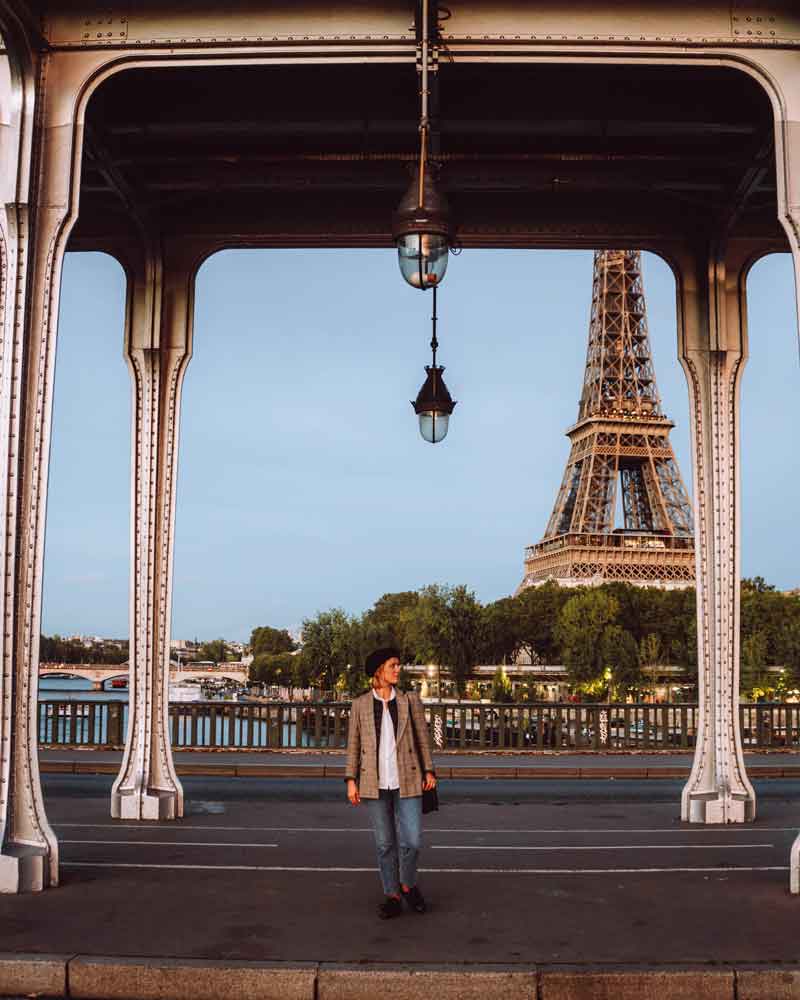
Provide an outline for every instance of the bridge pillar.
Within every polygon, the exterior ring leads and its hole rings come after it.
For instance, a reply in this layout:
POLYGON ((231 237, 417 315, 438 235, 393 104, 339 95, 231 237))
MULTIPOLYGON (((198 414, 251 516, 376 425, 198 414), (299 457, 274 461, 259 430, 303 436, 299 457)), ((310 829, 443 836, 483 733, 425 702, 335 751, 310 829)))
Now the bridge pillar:
MULTIPOLYGON (((775 113, 775 155, 777 175, 777 195, 779 219, 787 235, 794 263, 797 322, 800 336, 800 60, 796 51, 770 53, 760 59, 767 62, 767 68, 780 92, 781 101, 773 101, 775 113)), ((800 895, 800 834, 790 849, 790 892, 800 895)))
POLYGON ((111 813, 114 818, 142 820, 173 819, 183 816, 183 792, 175 770, 171 751, 168 713, 169 661, 175 501, 181 385, 190 356, 195 259, 174 246, 164 248, 160 240, 147 238, 141 255, 132 255, 127 264, 129 286, 126 355, 132 379, 133 395, 131 600, 130 621, 129 719, 123 762, 112 789, 111 813))
POLYGON ((38 59, 27 37, 29 24, 16 20, 16 5, 1 3, 0 24, 8 60, 0 66, 1 109, 0 148, 0 432, 0 556, 3 578, 0 596, 0 892, 40 891, 59 882, 58 845, 45 813, 38 763, 38 675, 45 522, 57 320, 63 255, 75 211, 81 128, 75 121, 73 94, 66 86, 36 97, 38 59))
POLYGON ((739 493, 739 429, 740 383, 747 353, 745 282, 749 260, 745 254, 713 242, 685 256, 678 267, 679 353, 689 387, 694 479, 699 713, 693 766, 682 796, 682 820, 700 823, 731 823, 755 819, 756 799, 744 765, 739 719, 740 524, 739 493))

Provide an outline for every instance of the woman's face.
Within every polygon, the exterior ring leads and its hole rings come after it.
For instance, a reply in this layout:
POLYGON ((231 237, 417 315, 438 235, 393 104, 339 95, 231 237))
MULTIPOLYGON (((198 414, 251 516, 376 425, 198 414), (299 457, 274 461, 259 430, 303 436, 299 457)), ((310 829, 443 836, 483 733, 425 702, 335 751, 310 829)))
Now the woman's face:
POLYGON ((392 657, 383 664, 379 671, 379 677, 383 684, 387 685, 396 686, 398 682, 401 668, 400 661, 397 657, 392 657))

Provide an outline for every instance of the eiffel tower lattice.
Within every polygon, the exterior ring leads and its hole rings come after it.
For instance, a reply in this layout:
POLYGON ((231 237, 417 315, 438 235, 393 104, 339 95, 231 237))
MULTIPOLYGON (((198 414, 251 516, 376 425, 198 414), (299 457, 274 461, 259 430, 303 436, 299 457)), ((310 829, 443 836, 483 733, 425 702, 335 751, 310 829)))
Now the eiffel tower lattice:
POLYGON ((595 253, 591 318, 585 375, 577 422, 567 433, 572 445, 563 480, 543 540, 525 550, 525 576, 518 590, 553 579, 564 585, 594 584, 616 579, 649 586, 684 587, 694 584, 695 572, 692 509, 668 436, 673 425, 661 409, 649 341, 639 251, 603 251, 595 253), (622 523, 615 527, 618 506, 622 523))

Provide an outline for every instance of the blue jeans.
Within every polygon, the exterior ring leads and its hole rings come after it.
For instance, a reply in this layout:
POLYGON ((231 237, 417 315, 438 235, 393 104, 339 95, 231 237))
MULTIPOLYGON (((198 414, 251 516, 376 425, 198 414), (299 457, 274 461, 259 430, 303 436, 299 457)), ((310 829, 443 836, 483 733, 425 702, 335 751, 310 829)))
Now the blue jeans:
POLYGON ((388 895, 400 893, 400 883, 410 887, 416 885, 418 856, 421 838, 422 795, 402 799, 398 790, 383 790, 379 791, 379 799, 366 799, 375 837, 379 867, 384 893, 388 895))

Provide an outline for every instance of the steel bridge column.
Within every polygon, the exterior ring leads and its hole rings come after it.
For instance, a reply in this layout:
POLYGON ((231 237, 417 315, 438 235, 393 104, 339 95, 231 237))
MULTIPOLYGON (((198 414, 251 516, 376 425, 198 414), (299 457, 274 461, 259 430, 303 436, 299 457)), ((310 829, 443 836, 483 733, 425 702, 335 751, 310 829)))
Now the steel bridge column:
POLYGON ((739 415, 740 381, 747 354, 745 287, 746 262, 714 247, 685 255, 678 268, 679 355, 689 386, 694 478, 699 712, 693 767, 682 795, 681 816, 684 821, 703 823, 731 823, 755 819, 755 794, 746 773, 742 751, 739 716, 740 520, 739 501, 739 415))
POLYGON ((39 67, 25 36, 26 28, 15 21, 13 4, 0 3, 0 22, 9 61, 2 83, 5 99, 0 102, 5 116, 0 134, 0 314, 0 517, 3 525, 0 538, 3 584, 0 588, 0 618, 2 622, 0 682, 0 892, 40 891, 59 882, 58 845, 45 813, 38 764, 38 674, 45 522, 57 320, 63 252, 74 216, 76 183, 80 168, 80 127, 75 125, 72 95, 65 89, 37 107, 35 80, 39 67))
POLYGON ((141 820, 174 819, 183 816, 183 792, 173 764, 169 728, 169 667, 175 502, 181 387, 190 355, 195 261, 175 248, 165 250, 153 240, 139 259, 128 263, 129 293, 125 352, 132 379, 133 401, 132 451, 132 531, 131 550, 129 715, 125 750, 121 769, 111 792, 111 814, 113 818, 141 820))
MULTIPOLYGON (((798 328, 800 334, 800 54, 796 51, 770 53, 760 56, 780 93, 782 99, 773 101, 775 116, 775 148, 778 216, 787 236, 793 258, 798 328)), ((800 834, 790 849, 790 892, 800 894, 800 834)))

